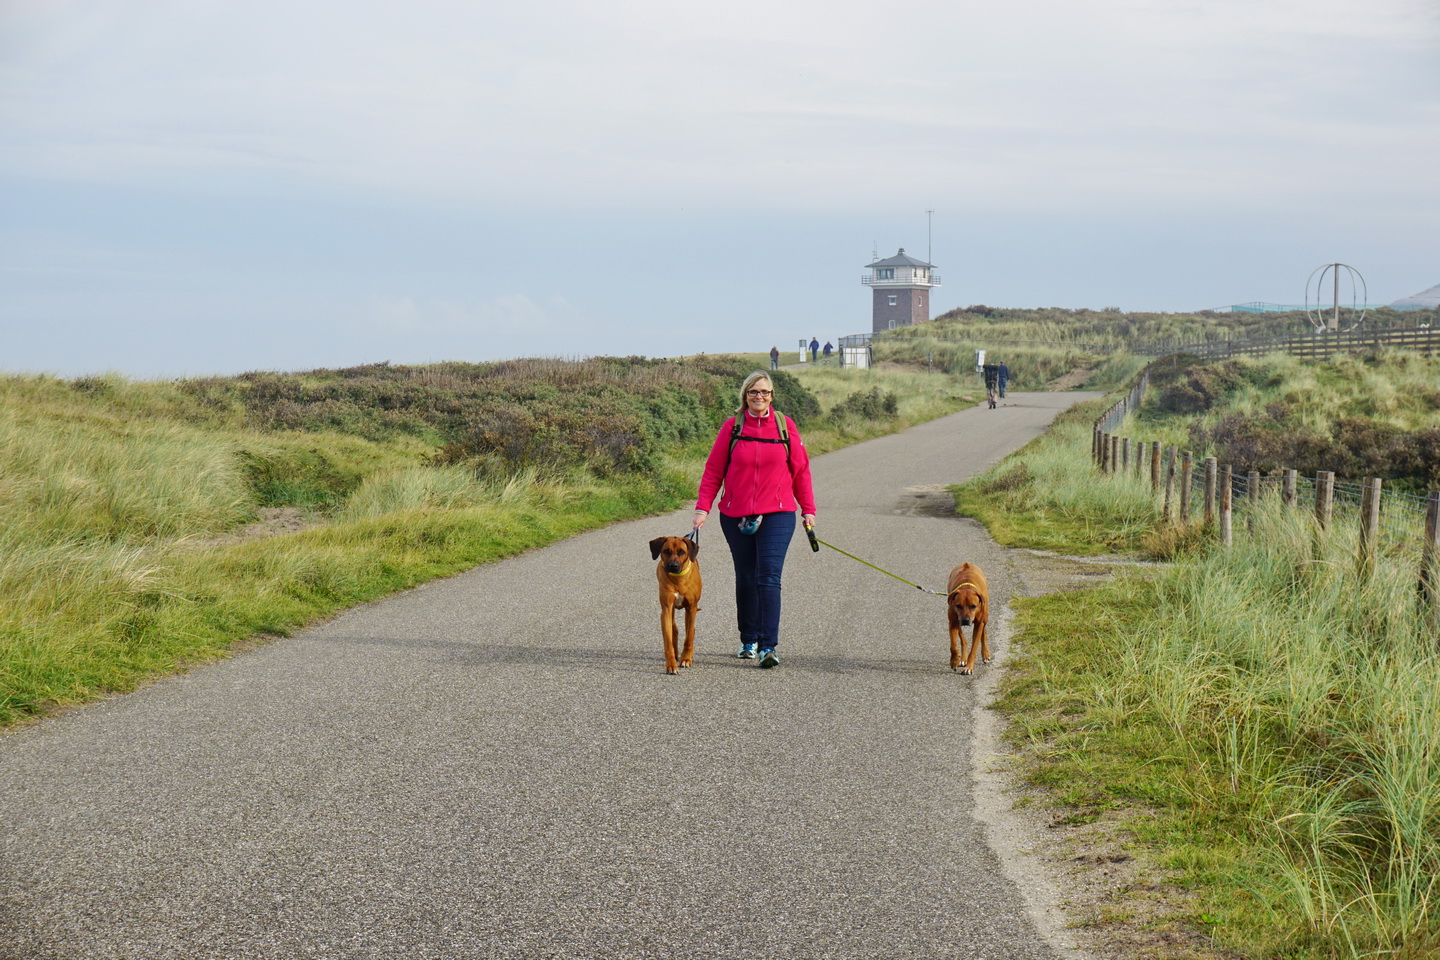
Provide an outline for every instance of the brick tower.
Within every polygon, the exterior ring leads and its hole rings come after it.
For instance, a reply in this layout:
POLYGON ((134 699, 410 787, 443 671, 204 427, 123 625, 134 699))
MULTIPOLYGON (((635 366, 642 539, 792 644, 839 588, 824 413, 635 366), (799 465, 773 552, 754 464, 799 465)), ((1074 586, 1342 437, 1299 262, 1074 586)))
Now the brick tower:
POLYGON ((940 277, 933 272, 933 265, 906 255, 901 247, 896 256, 868 264, 870 274, 862 278, 862 283, 871 287, 873 292, 872 333, 925 322, 930 319, 930 288, 941 285, 940 277))

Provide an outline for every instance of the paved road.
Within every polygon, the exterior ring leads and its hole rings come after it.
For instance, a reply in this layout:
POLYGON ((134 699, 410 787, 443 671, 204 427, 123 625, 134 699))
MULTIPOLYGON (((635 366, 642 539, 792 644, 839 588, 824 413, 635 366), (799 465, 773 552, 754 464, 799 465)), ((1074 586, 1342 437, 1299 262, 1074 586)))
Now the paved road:
MULTIPOLYGON (((688 511, 614 526, 363 607, 295 637, 0 738, 0 959, 401 958, 806 958, 1053 958, 973 817, 972 726, 978 684, 950 672, 942 602, 797 537, 787 568, 781 668, 764 672, 734 658, 733 584, 722 536, 707 531, 701 558, 706 584, 696 666, 675 678, 663 674, 648 539, 688 529, 688 511)), ((1007 560, 974 523, 930 515, 925 493, 978 471, 1038 433, 1080 394, 1014 394, 1000 411, 972 410, 816 459, 821 537, 932 588, 965 558, 987 566, 999 600, 1008 596, 1007 560)))

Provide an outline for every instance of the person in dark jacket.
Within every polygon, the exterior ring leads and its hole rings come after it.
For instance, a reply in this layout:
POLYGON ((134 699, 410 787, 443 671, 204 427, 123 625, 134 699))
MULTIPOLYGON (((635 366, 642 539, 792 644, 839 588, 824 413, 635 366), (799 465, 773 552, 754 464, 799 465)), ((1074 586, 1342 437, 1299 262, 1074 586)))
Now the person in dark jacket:
POLYGON ((780 351, 778 350, 778 346, 772 346, 770 353, 769 351, 770 361, 770 370, 778 370, 780 351))
POLYGON ((1004 399, 1006 395, 1006 389, 1008 378, 1008 366, 1002 361, 998 366, 998 391, 1000 399, 1004 399))
POLYGON ((820 347, 820 345, 817 338, 812 337, 809 347, 812 357, 811 362, 813 363, 818 360, 818 354, 820 347))

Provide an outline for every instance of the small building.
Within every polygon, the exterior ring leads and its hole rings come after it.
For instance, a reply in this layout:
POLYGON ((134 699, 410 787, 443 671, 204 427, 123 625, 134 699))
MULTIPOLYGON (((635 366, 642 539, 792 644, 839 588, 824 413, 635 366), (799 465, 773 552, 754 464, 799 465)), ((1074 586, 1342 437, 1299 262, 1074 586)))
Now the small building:
POLYGON ((1393 302, 1389 306, 1397 310, 1406 310, 1429 309, 1440 307, 1440 284, 1414 295, 1393 302))
POLYGON ((869 274, 860 281, 871 288, 873 300, 872 334, 900 327, 926 322, 930 319, 930 289, 941 284, 940 277, 934 273, 933 265, 906 255, 902 247, 895 256, 868 264, 869 274))

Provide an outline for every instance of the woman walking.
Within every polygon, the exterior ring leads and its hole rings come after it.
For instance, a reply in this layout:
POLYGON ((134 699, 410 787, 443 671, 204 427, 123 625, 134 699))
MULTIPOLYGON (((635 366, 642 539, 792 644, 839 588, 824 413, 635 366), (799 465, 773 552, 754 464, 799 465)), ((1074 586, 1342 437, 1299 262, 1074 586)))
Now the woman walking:
POLYGON ((701 529, 718 495, 721 527, 731 551, 735 572, 736 605, 741 659, 757 659, 761 669, 780 665, 777 651, 781 605, 781 579, 786 553, 795 530, 795 513, 798 508, 807 527, 814 525, 815 510, 808 455, 793 421, 772 408, 773 386, 767 374, 758 370, 747 377, 740 391, 741 409, 722 425, 704 468, 695 509, 694 530, 701 529))

